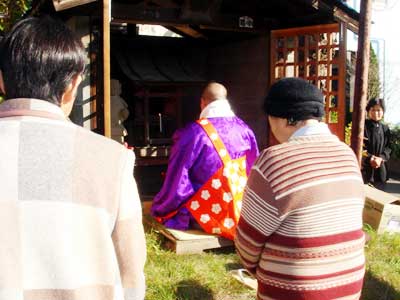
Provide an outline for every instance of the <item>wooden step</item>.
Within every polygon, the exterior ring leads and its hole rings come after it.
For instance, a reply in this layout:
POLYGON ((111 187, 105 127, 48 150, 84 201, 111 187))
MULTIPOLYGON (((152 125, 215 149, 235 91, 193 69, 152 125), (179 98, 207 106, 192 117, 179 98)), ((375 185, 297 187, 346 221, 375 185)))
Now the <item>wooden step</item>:
POLYGON ((156 221, 149 215, 144 215, 144 219, 145 227, 153 229, 166 238, 165 247, 173 251, 177 254, 192 254, 201 253, 205 250, 225 247, 233 245, 233 241, 219 236, 215 235, 208 234, 200 230, 192 229, 185 231, 166 228, 166 227, 156 221))

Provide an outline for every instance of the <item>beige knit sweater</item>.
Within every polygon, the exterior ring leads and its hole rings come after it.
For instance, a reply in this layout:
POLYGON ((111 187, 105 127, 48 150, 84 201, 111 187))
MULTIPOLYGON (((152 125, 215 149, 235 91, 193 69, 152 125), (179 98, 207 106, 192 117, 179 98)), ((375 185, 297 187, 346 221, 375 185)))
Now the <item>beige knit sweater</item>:
POLYGON ((118 143, 79 127, 66 120, 60 108, 45 101, 29 99, 13 99, 0 104, 0 294, 0 300, 129 300, 144 299, 144 276, 143 271, 146 255, 141 209, 136 184, 133 178, 134 155, 118 143))

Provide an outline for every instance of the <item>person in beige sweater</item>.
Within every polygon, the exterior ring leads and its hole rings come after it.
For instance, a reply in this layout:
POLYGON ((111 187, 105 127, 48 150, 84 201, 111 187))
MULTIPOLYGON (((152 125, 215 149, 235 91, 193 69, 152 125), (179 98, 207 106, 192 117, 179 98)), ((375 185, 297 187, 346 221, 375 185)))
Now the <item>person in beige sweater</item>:
POLYGON ((133 176, 134 154, 116 142, 75 125, 68 120, 82 76, 86 58, 82 44, 63 23, 47 17, 25 19, 16 24, 2 42, 0 53, 0 87, 5 93, 7 100, 0 104, 0 273, 0 300, 77 300, 85 299, 108 300, 143 300, 145 291, 144 267, 146 256, 145 239, 142 221, 141 206, 136 185, 133 176))

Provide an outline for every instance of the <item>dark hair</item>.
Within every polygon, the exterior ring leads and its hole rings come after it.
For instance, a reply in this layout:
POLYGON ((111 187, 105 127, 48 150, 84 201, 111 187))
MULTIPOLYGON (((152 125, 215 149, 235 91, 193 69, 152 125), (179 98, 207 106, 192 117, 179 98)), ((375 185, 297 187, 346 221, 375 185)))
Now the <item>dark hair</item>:
POLYGON ((0 68, 2 72, 4 81, 7 99, 16 98, 33 98, 45 100, 53 103, 59 105, 61 100, 62 95, 73 78, 73 77, 84 72, 86 55, 82 43, 63 22, 47 17, 37 18, 32 17, 24 19, 15 24, 11 30, 2 41, 0 49, 0 68))
POLYGON ((367 105, 366 108, 367 112, 369 112, 372 107, 376 105, 378 105, 382 107, 383 111, 385 111, 385 104, 383 99, 379 98, 373 98, 369 100, 367 105))

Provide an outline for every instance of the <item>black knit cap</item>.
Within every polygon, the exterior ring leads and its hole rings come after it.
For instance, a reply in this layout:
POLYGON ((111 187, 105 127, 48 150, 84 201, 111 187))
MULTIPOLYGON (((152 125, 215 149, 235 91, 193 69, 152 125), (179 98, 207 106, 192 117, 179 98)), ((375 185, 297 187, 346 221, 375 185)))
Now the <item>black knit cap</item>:
POLYGON ((269 115, 281 118, 297 121, 306 120, 312 118, 320 118, 324 116, 324 101, 322 92, 314 85, 303 79, 294 77, 290 78, 285 78, 278 81, 272 85, 267 96, 264 101, 264 112, 269 115))

